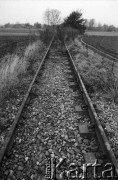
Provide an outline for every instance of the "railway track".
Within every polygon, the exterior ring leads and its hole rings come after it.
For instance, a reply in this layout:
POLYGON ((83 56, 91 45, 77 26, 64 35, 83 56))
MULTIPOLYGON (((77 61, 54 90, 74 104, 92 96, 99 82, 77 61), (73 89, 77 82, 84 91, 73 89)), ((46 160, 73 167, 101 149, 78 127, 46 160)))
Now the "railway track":
POLYGON ((51 42, 43 59, 30 85, 27 93, 20 108, 12 126, 9 132, 8 137, 1 151, 0 158, 0 179, 2 180, 6 179, 10 180, 13 179, 15 180, 20 179, 24 180, 33 179, 40 180, 51 179, 73 179, 72 176, 76 179, 94 179, 94 176, 103 176, 106 180, 108 175, 105 171, 105 164, 111 162, 115 169, 113 173, 118 175, 118 168, 117 161, 108 142, 107 138, 101 125, 98 120, 97 115, 80 76, 77 71, 73 61, 66 45, 56 37, 51 42), (93 168, 98 164, 102 165, 96 173, 93 168), (73 174, 70 172, 73 168, 73 174), (89 168, 86 168, 88 164, 89 168))
POLYGON ((115 75, 117 79, 118 75, 118 58, 116 58, 109 54, 98 49, 91 45, 87 43, 86 44, 82 38, 81 41, 81 42, 85 47, 90 49, 104 57, 106 57, 108 62, 112 62, 113 64, 112 63, 114 75, 115 75))
POLYGON ((109 54, 100 50, 93 46, 89 44, 84 42, 82 38, 81 40, 81 43, 88 48, 89 48, 98 53, 105 57, 107 57, 109 59, 115 61, 113 62, 117 62, 118 60, 118 58, 116 58, 109 54))

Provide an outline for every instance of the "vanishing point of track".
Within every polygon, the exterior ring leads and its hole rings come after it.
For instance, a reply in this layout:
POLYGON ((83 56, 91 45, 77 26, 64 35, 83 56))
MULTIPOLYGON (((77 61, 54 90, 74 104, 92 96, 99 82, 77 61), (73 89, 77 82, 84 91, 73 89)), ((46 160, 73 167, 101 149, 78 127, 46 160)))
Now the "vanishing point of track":
MULTIPOLYGON (((93 164, 97 158, 99 163, 103 163, 110 162, 114 165, 116 174, 118 175, 118 165, 117 160, 114 155, 108 141, 103 129, 97 117, 97 114, 86 90, 82 80, 74 64, 74 62, 66 45, 65 42, 61 42, 57 37, 53 38, 41 63, 31 83, 22 103, 22 104, 12 125, 7 138, 0 152, 0 163, 1 167, 0 172, 0 176, 1 180, 6 179, 10 180, 13 179, 20 179, 24 180, 33 179, 39 180, 40 179, 46 179, 46 165, 48 157, 56 157, 57 161, 65 159, 63 166, 58 171, 56 175, 57 180, 61 178, 60 174, 63 176, 64 169, 67 170, 70 164, 75 163, 79 168, 85 163, 89 163, 93 164)), ((77 175, 80 180, 83 174, 80 171, 77 175)), ((92 179, 93 175, 88 173, 89 179, 92 179)))

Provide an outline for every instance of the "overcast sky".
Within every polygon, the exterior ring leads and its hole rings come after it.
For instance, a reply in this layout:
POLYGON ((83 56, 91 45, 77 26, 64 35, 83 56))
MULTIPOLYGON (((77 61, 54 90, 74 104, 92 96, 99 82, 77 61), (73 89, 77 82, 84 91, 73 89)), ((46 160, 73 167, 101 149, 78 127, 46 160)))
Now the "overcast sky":
POLYGON ((74 10, 81 10, 83 14, 83 18, 85 18, 89 19, 93 18, 98 22, 105 23, 109 25, 112 24, 118 27, 118 0, 0 0, 0 24, 8 23, 8 22, 12 23, 21 22, 19 23, 24 23, 28 22, 32 24, 36 22, 43 23, 43 15, 44 13, 47 8, 53 9, 57 9, 62 12, 61 13, 62 18, 67 16, 74 10))

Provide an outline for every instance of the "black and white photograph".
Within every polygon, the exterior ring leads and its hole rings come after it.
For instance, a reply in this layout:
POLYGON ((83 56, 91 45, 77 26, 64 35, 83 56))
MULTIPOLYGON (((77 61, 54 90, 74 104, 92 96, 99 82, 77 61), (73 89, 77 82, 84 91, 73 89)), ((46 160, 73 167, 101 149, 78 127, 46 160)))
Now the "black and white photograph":
POLYGON ((118 180, 118 18, 118 0, 0 0, 0 180, 92 180, 118 180))

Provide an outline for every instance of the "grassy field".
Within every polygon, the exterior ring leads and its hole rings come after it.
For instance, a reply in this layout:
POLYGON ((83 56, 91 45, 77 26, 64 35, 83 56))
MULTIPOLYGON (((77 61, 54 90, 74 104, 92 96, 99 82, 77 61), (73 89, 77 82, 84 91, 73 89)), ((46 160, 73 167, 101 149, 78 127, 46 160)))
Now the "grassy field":
POLYGON ((99 35, 101 36, 97 35, 87 36, 83 37, 84 42, 85 42, 93 46, 102 51, 104 51, 104 52, 109 54, 117 58, 118 58, 118 33, 117 36, 111 36, 101 35, 103 36, 99 35))
POLYGON ((85 34, 89 36, 118 36, 118 32, 111 32, 97 31, 86 31, 86 33, 85 34))
POLYGON ((30 43, 28 42, 36 39, 36 37, 34 36, 26 36, 22 35, 24 36, 18 35, 20 36, 9 35, 11 36, 0 36, 0 58, 9 53, 12 54, 17 48, 18 47, 23 48, 21 47, 26 46, 30 43))
POLYGON ((37 29, 31 28, 33 29, 23 28, 0 28, 0 36, 24 36, 34 34, 36 34, 41 31, 41 29, 37 29))
POLYGON ((5 32, 0 32, 0 37, 3 36, 29 36, 29 33, 24 33, 26 32, 22 33, 16 32, 15 33, 5 32))

